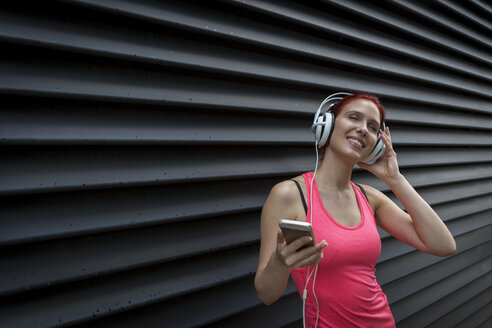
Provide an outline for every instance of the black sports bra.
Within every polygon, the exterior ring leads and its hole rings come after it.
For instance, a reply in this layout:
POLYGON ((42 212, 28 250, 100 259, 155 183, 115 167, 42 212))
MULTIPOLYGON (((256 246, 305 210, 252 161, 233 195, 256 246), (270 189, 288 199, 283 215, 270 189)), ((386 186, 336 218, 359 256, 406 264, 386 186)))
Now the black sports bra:
MULTIPOLYGON (((299 193, 307 216, 307 206, 302 190, 300 185, 298 181, 294 180, 292 180, 290 181, 294 181, 299 191, 299 193)), ((361 191, 366 199, 367 201, 367 196, 364 189, 358 184, 356 184, 357 186, 361 191)))

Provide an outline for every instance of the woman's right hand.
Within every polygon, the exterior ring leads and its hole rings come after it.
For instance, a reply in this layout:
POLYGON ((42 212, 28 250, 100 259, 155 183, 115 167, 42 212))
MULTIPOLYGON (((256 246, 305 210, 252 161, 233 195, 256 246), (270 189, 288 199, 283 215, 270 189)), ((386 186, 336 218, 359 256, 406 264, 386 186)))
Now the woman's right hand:
POLYGON ((303 248, 306 245, 310 244, 312 241, 311 237, 307 236, 302 237, 288 244, 286 242, 281 230, 279 229, 277 233, 277 247, 275 253, 275 255, 282 264, 291 269, 314 265, 318 264, 323 259, 323 249, 329 244, 324 240, 317 244, 316 245, 303 248))

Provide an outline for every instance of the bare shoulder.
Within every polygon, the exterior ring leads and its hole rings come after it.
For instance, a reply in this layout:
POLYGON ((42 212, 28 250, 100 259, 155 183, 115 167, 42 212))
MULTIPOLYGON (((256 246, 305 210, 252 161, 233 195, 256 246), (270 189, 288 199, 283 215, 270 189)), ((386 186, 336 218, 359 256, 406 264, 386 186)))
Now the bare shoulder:
POLYGON ((306 184, 304 179, 302 175, 300 175, 287 180, 283 181, 274 186, 272 190, 279 194, 279 196, 283 196, 286 200, 291 202, 299 199, 299 193, 298 189, 296 185, 292 180, 294 180, 299 183, 303 193, 305 196, 306 190, 306 184))
POLYGON ((290 203, 296 199, 297 194, 297 188, 293 182, 289 180, 285 180, 274 185, 270 193, 270 197, 272 197, 277 200, 282 202, 283 203, 290 203))
MULTIPOLYGON (((274 211, 276 216, 280 215, 284 218, 300 220, 298 219, 303 219, 303 212, 304 210, 297 186, 293 181, 287 180, 280 182, 273 186, 263 209, 268 213, 274 211)), ((301 188, 305 189, 304 181, 297 180, 300 177, 294 177, 295 180, 301 183, 301 188)), ((303 180, 302 175, 299 179, 303 180)))

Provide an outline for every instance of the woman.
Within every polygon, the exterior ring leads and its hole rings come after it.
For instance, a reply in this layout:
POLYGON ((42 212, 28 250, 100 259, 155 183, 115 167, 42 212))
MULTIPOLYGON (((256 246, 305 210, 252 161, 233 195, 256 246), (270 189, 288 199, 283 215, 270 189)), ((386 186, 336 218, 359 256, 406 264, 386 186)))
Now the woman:
POLYGON ((301 296, 307 292, 305 315, 308 327, 394 327, 394 321, 386 298, 375 278, 375 265, 380 255, 381 244, 376 225, 400 240, 423 252, 439 256, 452 255, 457 250, 454 239, 438 215, 419 195, 399 171, 396 154, 393 149, 389 127, 382 130, 385 116, 385 109, 374 95, 360 93, 352 95, 348 93, 330 109, 335 123, 326 146, 322 149, 324 156, 314 178, 311 171, 293 179, 301 186, 290 180, 281 182, 274 186, 264 205, 261 220, 261 244, 258 268, 255 279, 255 285, 259 298, 267 305, 276 301, 283 293, 291 274, 301 296), (408 212, 402 210, 381 192, 367 185, 362 185, 360 189, 350 181, 354 164, 370 172, 387 184, 408 212), (317 244, 310 247, 302 247, 310 243, 310 237, 302 237, 287 245, 278 224, 280 218, 311 222, 317 244), (386 149, 380 158, 372 165, 364 162, 375 147, 379 137, 386 149), (305 196, 309 206, 303 205, 305 196))

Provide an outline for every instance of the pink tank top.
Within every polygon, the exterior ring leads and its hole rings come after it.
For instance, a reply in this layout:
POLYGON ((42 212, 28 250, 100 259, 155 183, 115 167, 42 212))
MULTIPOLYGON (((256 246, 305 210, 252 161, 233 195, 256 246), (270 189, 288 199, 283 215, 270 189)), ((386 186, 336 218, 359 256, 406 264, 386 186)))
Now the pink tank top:
MULTIPOLYGON (((319 306, 318 328, 329 327, 376 327, 380 328, 395 327, 394 320, 385 295, 375 278, 375 267, 381 251, 381 242, 376 226, 374 215, 366 199, 357 186, 350 182, 355 192, 361 215, 361 222, 353 227, 344 226, 335 220, 324 207, 315 180, 313 188, 313 198, 312 209, 310 205, 310 185, 313 175, 312 171, 302 175, 306 183, 308 210, 306 222, 310 222, 311 211, 313 211, 313 228, 316 241, 326 240, 328 244, 323 251, 323 260, 319 263, 315 286, 315 291, 319 306)), ((314 327, 316 320, 316 302, 313 296, 312 289, 313 275, 310 280, 307 288, 308 294, 306 301, 306 327, 314 327)), ((308 267, 291 270, 291 276, 301 296, 305 286, 308 267)))

